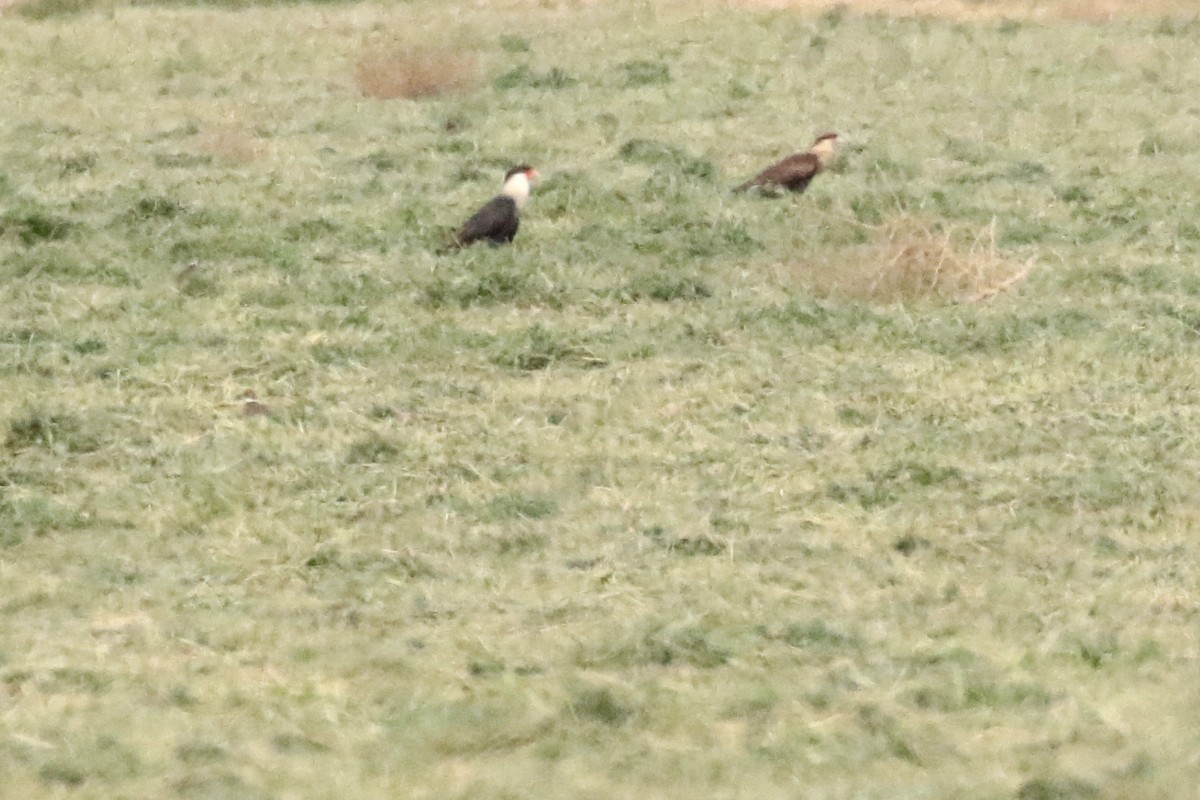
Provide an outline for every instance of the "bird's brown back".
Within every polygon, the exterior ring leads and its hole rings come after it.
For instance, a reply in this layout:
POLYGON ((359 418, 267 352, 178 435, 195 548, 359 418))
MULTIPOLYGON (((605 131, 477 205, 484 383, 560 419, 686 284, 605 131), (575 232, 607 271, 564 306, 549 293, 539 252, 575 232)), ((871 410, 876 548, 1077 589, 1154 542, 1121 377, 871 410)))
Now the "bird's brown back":
POLYGON ((802 192, 813 178, 822 168, 822 160, 812 152, 805 152, 791 155, 765 169, 753 178, 735 189, 735 191, 742 191, 757 186, 780 186, 794 192, 802 192))
POLYGON ((792 191, 802 190, 820 170, 822 166, 819 158, 812 153, 806 152, 789 156, 766 170, 764 174, 768 182, 778 184, 792 191))

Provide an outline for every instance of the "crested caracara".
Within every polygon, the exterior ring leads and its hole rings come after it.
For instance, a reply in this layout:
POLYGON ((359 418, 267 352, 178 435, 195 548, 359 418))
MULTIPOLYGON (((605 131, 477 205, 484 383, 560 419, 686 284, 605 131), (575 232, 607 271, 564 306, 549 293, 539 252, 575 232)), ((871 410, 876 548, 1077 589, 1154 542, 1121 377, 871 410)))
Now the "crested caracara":
POLYGON ((484 205, 463 224, 454 237, 454 244, 459 247, 468 245, 479 240, 485 240, 494 245, 504 244, 512 241, 519 227, 519 213, 529 196, 532 182, 538 178, 538 173, 533 167, 523 164, 511 169, 506 173, 501 194, 497 196, 484 205))
POLYGON ((824 169, 834 156, 838 134, 830 132, 820 135, 807 151, 791 155, 768 167, 751 179, 735 188, 733 192, 742 192, 754 187, 782 187, 792 192, 801 193, 807 188, 813 177, 824 169))

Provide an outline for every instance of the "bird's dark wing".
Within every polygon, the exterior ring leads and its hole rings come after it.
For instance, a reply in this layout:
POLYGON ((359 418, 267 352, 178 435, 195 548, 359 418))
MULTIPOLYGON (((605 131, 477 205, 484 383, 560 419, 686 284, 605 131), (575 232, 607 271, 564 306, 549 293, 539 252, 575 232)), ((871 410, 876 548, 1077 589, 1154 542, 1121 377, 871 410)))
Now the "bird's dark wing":
POLYGON ((519 226, 519 220, 515 200, 501 194, 488 202, 466 221, 456 234, 455 241, 460 245, 466 245, 481 239, 486 239, 495 244, 510 242, 515 235, 519 226))
POLYGON ((781 186, 793 192, 803 192, 813 177, 820 169, 820 161, 814 154, 806 152, 792 155, 765 169, 752 179, 737 187, 734 191, 743 191, 756 186, 781 186))
POLYGON ((812 153, 803 153, 788 157, 782 161, 774 168, 776 172, 775 180, 781 185, 794 192, 803 192, 821 167, 820 159, 812 153))

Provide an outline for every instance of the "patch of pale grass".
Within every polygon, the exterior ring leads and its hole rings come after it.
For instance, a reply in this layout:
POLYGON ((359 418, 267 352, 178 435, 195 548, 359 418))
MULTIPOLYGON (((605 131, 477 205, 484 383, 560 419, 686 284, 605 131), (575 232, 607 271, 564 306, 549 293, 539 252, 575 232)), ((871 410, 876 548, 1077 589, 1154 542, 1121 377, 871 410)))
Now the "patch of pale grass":
POLYGON ((1032 261, 1022 264, 1011 261, 997 250, 994 223, 970 236, 964 236, 943 221, 930 222, 906 214, 872 227, 873 240, 865 244, 847 248, 826 259, 801 262, 792 266, 796 276, 813 291, 821 295, 840 296, 885 303, 918 301, 924 299, 977 302, 989 299, 1022 281, 1032 267, 1032 261))
POLYGON ((254 162, 263 156, 266 150, 264 142, 257 136, 239 127, 224 126, 202 132, 198 137, 197 146, 200 151, 220 161, 243 163, 254 162))
POLYGON ((1197 12, 1196 4, 1190 0, 1146 0, 1136 3, 1131 3, 1124 0, 1059 0, 1059 2, 1047 4, 1050 8, 1049 16, 1054 18, 1084 22, 1103 22, 1133 16, 1194 17, 1197 12))
POLYGON ((425 46, 411 47, 398 47, 370 49, 360 57, 355 67, 354 84, 364 96, 380 99, 416 99, 465 90, 475 85, 478 79, 478 62, 474 54, 440 46, 425 46))
POLYGON ((1124 0, 904 0, 763 0, 728 0, 730 5, 773 10, 795 10, 805 12, 822 12, 845 9, 858 12, 894 16, 929 16, 965 21, 981 21, 1007 19, 1064 20, 1096 22, 1133 16, 1193 16, 1197 11, 1191 0, 1144 0, 1135 4, 1124 0))

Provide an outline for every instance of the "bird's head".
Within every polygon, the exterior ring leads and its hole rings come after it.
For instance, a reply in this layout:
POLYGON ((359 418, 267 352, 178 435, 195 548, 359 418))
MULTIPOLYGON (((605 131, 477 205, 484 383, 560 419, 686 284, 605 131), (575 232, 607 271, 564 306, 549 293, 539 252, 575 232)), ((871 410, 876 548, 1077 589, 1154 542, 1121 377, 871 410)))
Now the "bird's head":
POLYGON ((530 183, 535 182, 540 176, 537 170, 533 167, 527 164, 521 164, 508 170, 505 175, 505 182, 512 178, 518 174, 523 174, 530 183))
POLYGON ((526 164, 522 164, 511 169, 506 173, 502 191, 503 194, 512 198, 520 209, 529 197, 531 186, 539 177, 537 170, 526 164))
POLYGON ((824 164, 831 160, 835 155, 839 138, 839 134, 832 132, 826 132, 817 137, 810 149, 811 152, 824 164))

